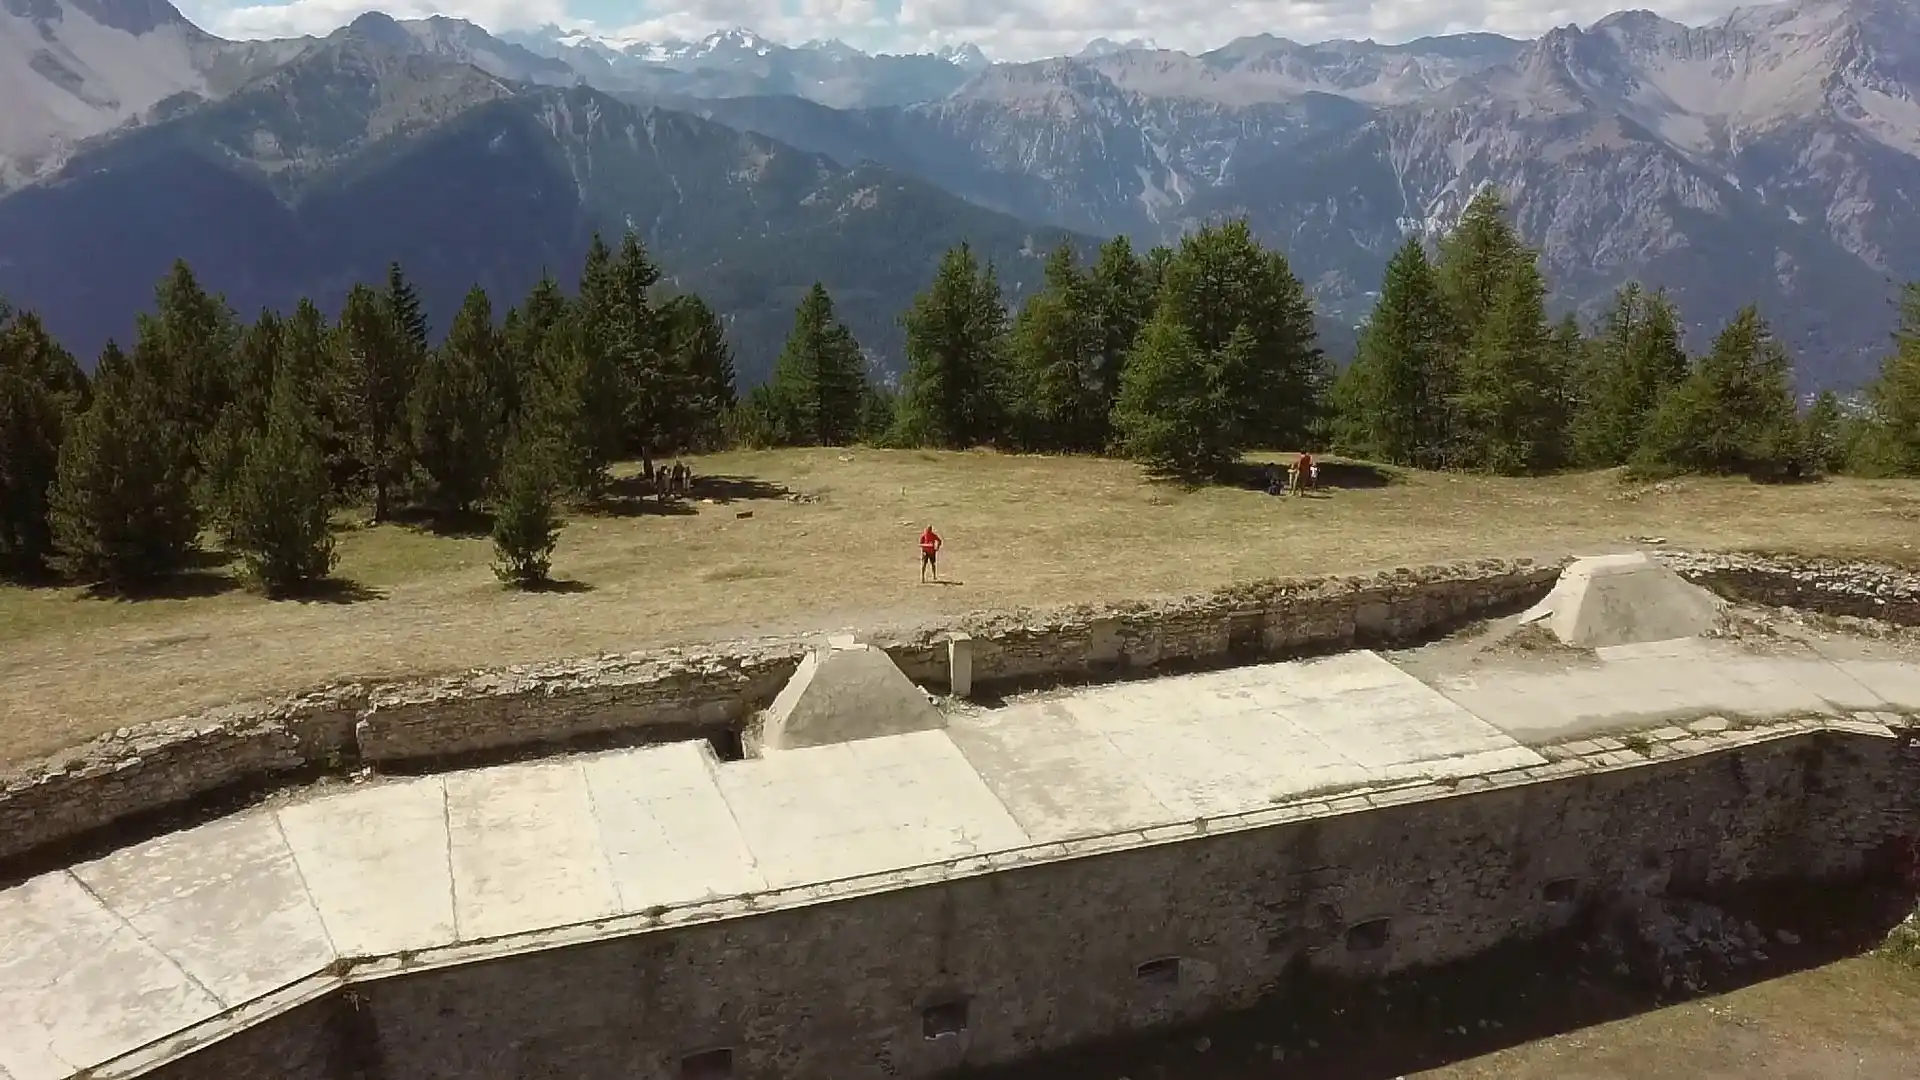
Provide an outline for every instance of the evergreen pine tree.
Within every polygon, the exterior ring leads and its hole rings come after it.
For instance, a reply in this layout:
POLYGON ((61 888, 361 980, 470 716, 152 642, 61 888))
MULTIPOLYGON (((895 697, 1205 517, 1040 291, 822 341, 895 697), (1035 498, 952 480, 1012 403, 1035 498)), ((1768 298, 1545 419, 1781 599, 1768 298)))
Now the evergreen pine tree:
POLYGON ((945 252, 930 288, 917 296, 904 318, 908 365, 898 411, 902 441, 917 445, 960 448, 987 443, 1001 433, 1003 369, 1006 344, 1006 314, 992 267, 982 268, 968 245, 964 243, 945 252))
POLYGON ((431 351, 413 389, 408 411, 414 456, 431 479, 436 500, 449 511, 464 512, 484 494, 495 468, 499 436, 497 400, 489 375, 498 370, 500 339, 493 325, 490 302, 484 290, 476 286, 469 291, 441 347, 431 351))
POLYGON ((1449 460, 1446 420, 1452 389, 1446 311, 1433 270, 1419 239, 1411 238, 1388 261, 1379 299, 1361 334, 1356 359, 1342 375, 1336 389, 1338 401, 1334 426, 1339 445, 1351 453, 1377 461, 1430 468, 1439 467, 1449 460))
POLYGON ((1821 473, 1827 475, 1838 474, 1847 468, 1848 447, 1846 443, 1844 427, 1845 420, 1837 397, 1831 389, 1819 393, 1802 422, 1803 431, 1802 442, 1806 448, 1808 462, 1821 473))
POLYGON ((548 443, 555 480, 563 489, 583 498, 599 497, 605 490, 608 468, 621 452, 625 415, 620 375, 609 353, 596 345, 584 311, 576 306, 544 336, 536 364, 535 388, 530 399, 525 432, 548 443))
POLYGON ((223 529, 228 547, 240 556, 247 578, 271 597, 293 593, 327 577, 336 563, 330 525, 331 497, 326 461, 316 440, 309 407, 310 393, 292 370, 282 370, 276 378, 267 420, 249 435, 243 458, 230 486, 223 529))
POLYGON ((524 589, 536 588, 550 581, 551 558, 562 524, 556 511, 556 480, 552 469, 553 448, 533 432, 514 432, 507 442, 493 501, 494 524, 492 535, 496 556, 494 568, 497 577, 509 587, 524 589))
POLYGON ((1483 187, 1470 201, 1457 225, 1440 242, 1435 268, 1437 281, 1447 304, 1455 352, 1471 350, 1486 319, 1493 313, 1509 269, 1522 261, 1532 264, 1533 254, 1525 251, 1507 218, 1504 201, 1493 187, 1483 187))
POLYGON ((116 354, 96 379, 92 404, 76 421, 69 438, 62 442, 48 515, 60 570, 78 580, 124 587, 148 582, 186 568, 200 528, 194 500, 190 444, 176 415, 171 393, 155 374, 116 354))
POLYGON ((1849 467, 1873 476, 1920 476, 1920 283, 1908 284, 1903 291, 1899 327, 1894 338, 1894 348, 1883 361, 1877 377, 1866 389, 1866 415, 1850 452, 1849 467))
POLYGON ((1667 392, 1688 375, 1688 360, 1682 344, 1679 316, 1664 292, 1648 293, 1632 282, 1619 290, 1588 355, 1581 379, 1583 399, 1573 419, 1574 460, 1589 466, 1614 466, 1631 459, 1649 419, 1667 392))
POLYGON ((1700 358, 1686 378, 1668 393, 1651 418, 1634 460, 1637 471, 1647 474, 1682 472, 1713 473, 1745 473, 1762 478, 1795 474, 1806 462, 1792 391, 1790 360, 1754 307, 1743 308, 1716 338, 1709 353, 1700 358))
POLYGON ((670 354, 681 386, 680 430, 671 439, 676 447, 706 446, 717 438, 719 420, 735 402, 735 376, 732 355, 719 316, 698 295, 678 295, 661 306, 661 317, 670 354))
POLYGON ((1521 475, 1552 467, 1561 426, 1555 407, 1562 392, 1550 354, 1544 308, 1544 284, 1528 252, 1509 265, 1499 279, 1490 306, 1480 317, 1475 337, 1459 361, 1453 413, 1457 425, 1454 440, 1460 465, 1506 475, 1521 475))
POLYGON ((143 380, 155 392, 162 395, 171 423, 178 425, 191 452, 198 451, 201 441, 213 430, 231 399, 230 361, 238 338, 238 324, 222 297, 205 292, 186 263, 177 259, 171 271, 156 289, 154 312, 139 318, 134 354, 137 364, 145 370, 143 380))
POLYGON ((1022 446, 1037 451, 1096 451, 1106 443, 1108 418, 1100 365, 1103 337, 1091 281, 1079 268, 1072 246, 1064 241, 1046 259, 1043 287, 1028 298, 1014 322, 1010 342, 1012 405, 1016 434, 1022 446))
POLYGON ((425 356, 430 346, 429 327, 416 291, 397 261, 389 264, 384 302, 395 326, 398 340, 402 347, 409 350, 415 363, 425 356))
POLYGON ((672 444, 684 427, 683 405, 687 383, 670 350, 652 294, 661 276, 636 233, 628 230, 608 272, 611 285, 606 327, 608 346, 621 373, 626 393, 626 447, 640 455, 649 470, 654 457, 678 449, 672 444))
POLYGON ((86 399, 85 377, 69 354, 53 341, 33 314, 8 309, 0 300, 0 574, 39 575, 53 555, 53 537, 49 518, 51 490, 56 477, 60 449, 86 399))
POLYGON ((517 423, 534 395, 539 359, 546 338, 569 312, 569 302, 551 275, 544 273, 522 304, 507 313, 501 333, 500 370, 495 376, 499 408, 497 422, 502 431, 517 423))
POLYGON ((1219 357, 1210 357, 1197 346, 1173 305, 1165 302, 1140 334, 1126 364, 1113 422, 1128 456, 1156 470, 1191 479, 1214 476, 1238 459, 1239 447, 1233 442, 1235 405, 1221 373, 1245 362, 1244 357, 1256 347, 1250 331, 1240 330, 1228 340, 1219 357))
POLYGON ((205 517, 216 525, 226 521, 232 485, 255 437, 264 429, 274 390, 275 372, 284 334, 284 324, 272 310, 262 310, 257 320, 242 331, 229 361, 228 403, 200 444, 199 496, 205 517))
POLYGON ((1304 446, 1320 414, 1321 399, 1328 375, 1324 358, 1319 348, 1311 305, 1302 286, 1281 254, 1264 250, 1253 237, 1245 220, 1206 227, 1185 237, 1165 266, 1159 290, 1160 303, 1184 326, 1193 345, 1206 357, 1226 358, 1228 342, 1244 331, 1249 344, 1240 362, 1221 374, 1234 380, 1223 389, 1235 406, 1233 439, 1238 445, 1304 446))
POLYGON ((767 393, 759 399, 759 407, 770 413, 768 435, 806 445, 842 446, 852 443, 859 435, 866 386, 865 361, 850 331, 836 317, 830 296, 823 285, 815 282, 796 310, 793 327, 774 367, 767 393))
POLYGON ((1156 295, 1145 264, 1135 253, 1126 237, 1118 236, 1102 245, 1089 277, 1090 302, 1098 332, 1097 366, 1103 426, 1110 428, 1110 415, 1119 394, 1125 360, 1141 329, 1156 309, 1156 295))
POLYGON ((410 463, 408 404, 418 372, 410 335, 404 339, 386 298, 362 283, 351 289, 339 320, 335 408, 356 461, 374 493, 373 514, 375 522, 388 519, 392 490, 404 480, 410 463))

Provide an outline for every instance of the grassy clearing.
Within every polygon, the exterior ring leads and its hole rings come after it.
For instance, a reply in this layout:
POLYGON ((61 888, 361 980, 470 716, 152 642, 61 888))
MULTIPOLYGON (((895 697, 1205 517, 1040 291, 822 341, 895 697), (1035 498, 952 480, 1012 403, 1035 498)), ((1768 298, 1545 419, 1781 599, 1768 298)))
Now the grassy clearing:
POLYGON ((1620 548, 1652 535, 1669 543, 1920 562, 1920 484, 1845 480, 1795 488, 1695 479, 1631 488, 1609 473, 1517 480, 1412 473, 1382 484, 1376 471, 1327 464, 1322 494, 1291 500, 1228 487, 1190 491, 1145 480, 1134 465, 1100 460, 860 449, 727 453, 694 463, 715 499, 674 514, 629 504, 622 514, 576 515, 560 538, 554 569, 570 586, 541 594, 507 593, 492 577, 486 538, 437 536, 416 527, 342 525, 339 574, 351 585, 322 600, 270 602, 240 590, 224 567, 195 573, 165 596, 135 601, 92 599, 75 590, 0 587, 0 762, 45 753, 124 724, 349 677, 384 677, 752 634, 901 625, 969 610, 1162 595, 1266 577, 1354 571, 1472 557, 1558 554, 1620 548), (916 536, 930 522, 945 536, 941 586, 918 584, 916 536))

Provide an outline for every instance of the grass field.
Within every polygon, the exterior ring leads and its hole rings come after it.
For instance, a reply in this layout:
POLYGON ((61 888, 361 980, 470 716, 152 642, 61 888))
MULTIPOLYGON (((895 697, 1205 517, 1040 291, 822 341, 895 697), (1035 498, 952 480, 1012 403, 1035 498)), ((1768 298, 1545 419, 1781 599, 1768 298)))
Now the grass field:
POLYGON ((1650 535, 1677 546, 1778 550, 1920 562, 1920 483, 1841 481, 1787 488, 1705 479, 1630 487, 1610 473, 1521 480, 1409 473, 1385 483, 1373 469, 1327 465, 1320 494, 1287 500, 1233 487, 1186 490, 1145 480, 1134 465, 1096 460, 856 449, 723 454, 694 463, 712 499, 670 514, 638 502, 615 514, 575 517, 561 536, 554 570, 569 586, 540 594, 507 593, 492 576, 485 537, 443 537, 413 526, 344 524, 339 539, 341 590, 324 600, 271 602, 244 591, 222 566, 190 575, 166 596, 129 601, 92 598, 77 590, 0 587, 0 763, 46 753, 118 726, 351 677, 379 677, 627 650, 674 642, 807 630, 901 626, 960 611, 1173 594, 1249 579, 1366 570, 1471 557, 1545 556, 1623 547, 1650 535), (942 586, 918 584, 915 538, 928 522, 943 534, 942 586))

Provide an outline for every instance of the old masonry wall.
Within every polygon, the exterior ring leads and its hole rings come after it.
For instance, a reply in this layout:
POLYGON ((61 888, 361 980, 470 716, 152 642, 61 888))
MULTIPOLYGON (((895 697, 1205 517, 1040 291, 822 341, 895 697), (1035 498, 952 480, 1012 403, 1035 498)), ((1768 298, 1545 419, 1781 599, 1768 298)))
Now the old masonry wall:
POLYGON ((1805 721, 1689 738, 1636 765, 1557 754, 1554 764, 1460 782, 1310 800, 1234 818, 956 862, 840 887, 840 891, 767 894, 723 917, 693 907, 602 939, 493 957, 411 957, 346 973, 305 1000, 154 1070, 116 1067, 95 1074, 317 1080, 454 1080, 561 1075, 587 1080, 676 1080, 687 1077, 811 1080, 930 1076, 957 1065, 1001 1062, 1252 1002, 1282 986, 1293 967, 1361 979, 1455 960, 1564 926, 1583 907, 1680 890, 1703 892, 1774 879, 1844 881, 1875 873, 1881 854, 1920 831, 1920 755, 1909 739, 1871 723, 1805 721))

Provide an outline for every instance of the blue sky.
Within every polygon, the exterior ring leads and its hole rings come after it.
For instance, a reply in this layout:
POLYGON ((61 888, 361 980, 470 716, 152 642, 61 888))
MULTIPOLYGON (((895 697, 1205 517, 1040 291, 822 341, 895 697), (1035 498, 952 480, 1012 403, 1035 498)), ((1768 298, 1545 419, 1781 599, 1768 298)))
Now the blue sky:
MULTIPOLYGON (((613 0, 175 0, 195 23, 229 38, 324 33, 372 6, 401 18, 440 14, 463 17, 495 31, 555 23, 624 38, 696 37, 716 29, 743 25, 775 40, 796 43, 818 37, 839 37, 862 48, 908 51, 971 40, 997 59, 1023 59, 1074 52, 1093 37, 1145 38, 1165 47, 1201 50, 1245 34, 1268 32, 1308 42, 1340 37, 1398 41, 1429 34, 1485 29, 1525 37, 1571 22, 1588 25, 1620 4, 1582 0, 1055 0, 684 0, 674 3, 613 0)), ((1735 5, 1715 0, 1680 0, 1659 9, 1667 16, 1694 25, 1724 14, 1735 5)))

